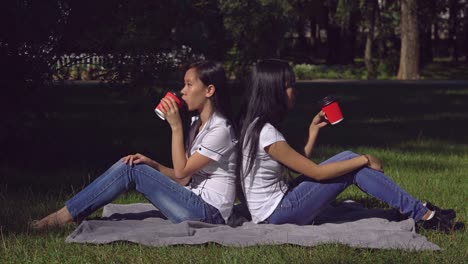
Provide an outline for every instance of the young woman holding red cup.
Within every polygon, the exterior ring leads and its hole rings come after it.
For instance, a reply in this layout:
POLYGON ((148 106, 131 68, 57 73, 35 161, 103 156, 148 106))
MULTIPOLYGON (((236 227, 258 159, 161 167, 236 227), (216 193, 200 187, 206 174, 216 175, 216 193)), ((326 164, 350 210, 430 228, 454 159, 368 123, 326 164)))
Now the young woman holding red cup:
POLYGON ((139 153, 128 155, 119 160, 98 178, 66 202, 63 208, 32 224, 33 228, 42 229, 52 226, 59 226, 82 219, 130 189, 134 189, 144 195, 166 217, 174 223, 190 220, 200 221, 216 224, 224 224, 231 213, 235 198, 235 179, 236 139, 232 119, 230 99, 224 68, 216 63, 206 61, 190 65, 184 76, 184 86, 180 92, 188 110, 199 113, 192 120, 187 141, 184 145, 183 127, 178 104, 174 98, 169 96, 162 99, 160 108, 172 131, 172 156, 173 168, 167 167, 139 153))
POLYGON ((254 67, 247 87, 246 106, 241 116, 237 173, 240 177, 247 207, 248 207, 254 223, 284 224, 289 223, 303 225, 313 223, 316 216, 345 189, 352 184, 356 185, 365 192, 399 210, 402 214, 412 218, 423 228, 432 229, 448 232, 453 229, 455 214, 454 210, 443 210, 429 203, 425 205, 407 193, 384 174, 381 161, 372 155, 354 153, 350 151, 342 152, 319 164, 309 159, 320 129, 329 124, 323 111, 315 115, 309 127, 309 136, 302 155, 291 148, 279 130, 279 125, 295 102, 295 78, 291 66, 286 62, 278 60, 259 61, 254 67), (284 178, 286 167, 303 174, 290 181, 284 178))

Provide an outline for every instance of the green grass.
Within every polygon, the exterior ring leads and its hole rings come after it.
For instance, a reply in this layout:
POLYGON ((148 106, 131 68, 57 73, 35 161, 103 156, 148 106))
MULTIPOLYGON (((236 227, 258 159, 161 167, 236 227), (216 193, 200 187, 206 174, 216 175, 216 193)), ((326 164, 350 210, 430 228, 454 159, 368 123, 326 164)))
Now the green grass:
MULTIPOLYGON (((354 64, 348 65, 337 65, 315 64, 302 64, 294 65, 294 72, 299 80, 330 79, 367 80, 367 70, 362 58, 356 58, 354 64)), ((434 61, 423 66, 420 70, 420 77, 424 80, 468 80, 468 65, 465 61, 457 62, 453 62, 446 58, 436 58, 434 61)), ((377 80, 392 80, 396 79, 398 63, 393 67, 381 63, 377 68, 377 80)))
MULTIPOLYGON (((57 87, 44 92, 48 104, 43 108, 48 114, 46 119, 30 119, 13 141, 6 145, 5 152, 9 154, 0 163, 0 263, 94 263, 99 262, 122 263, 289 263, 354 263, 464 263, 468 257, 467 230, 448 235, 435 232, 422 232, 429 240, 439 245, 444 250, 437 252, 417 252, 394 250, 357 249, 335 244, 307 247, 289 245, 240 248, 225 247, 214 244, 191 246, 149 247, 123 242, 101 245, 65 244, 64 239, 73 230, 73 226, 44 233, 31 232, 26 223, 63 206, 63 202, 101 173, 116 160, 126 154, 138 151, 170 165, 169 150, 170 133, 167 124, 159 120, 152 110, 160 95, 156 93, 141 96, 104 87, 57 87)), ((441 206, 457 209, 457 221, 467 222, 468 162, 468 84, 392 83, 324 83, 298 83, 299 95, 296 108, 284 124, 284 133, 294 147, 299 147, 303 144, 309 122, 318 110, 316 101, 326 94, 332 93, 338 96, 346 119, 338 125, 324 128, 321 132, 313 159, 318 162, 338 152, 349 149, 356 152, 376 155, 383 160, 387 174, 416 198, 431 201, 441 206)), ((386 207, 382 203, 367 196, 354 187, 341 194, 337 200, 356 199, 369 207, 386 207)), ((145 201, 139 194, 131 192, 119 198, 116 202, 125 203, 145 201)))

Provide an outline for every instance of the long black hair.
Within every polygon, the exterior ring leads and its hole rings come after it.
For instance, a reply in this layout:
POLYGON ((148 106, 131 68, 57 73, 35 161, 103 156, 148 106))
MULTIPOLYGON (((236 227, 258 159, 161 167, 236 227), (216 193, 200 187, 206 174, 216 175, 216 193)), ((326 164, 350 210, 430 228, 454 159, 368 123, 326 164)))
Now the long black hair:
POLYGON ((214 110, 224 116, 233 127, 237 133, 237 124, 234 120, 231 99, 231 90, 228 84, 225 71, 222 65, 218 63, 211 61, 200 61, 190 64, 187 68, 187 70, 192 69, 196 71, 197 76, 202 82, 205 86, 214 85, 215 87, 215 92, 211 99, 213 104, 214 110))
POLYGON ((247 87, 246 95, 244 103, 243 112, 241 112, 239 126, 241 127, 237 160, 237 175, 245 178, 247 174, 251 171, 256 159, 260 133, 265 124, 269 123, 278 129, 280 124, 284 118, 288 109, 288 100, 286 88, 295 85, 295 78, 294 73, 290 65, 284 61, 271 59, 258 62, 253 68, 247 87), (245 169, 243 165, 244 153, 243 148, 246 147, 249 161, 245 169), (253 125, 247 136, 247 130, 253 123, 253 125))

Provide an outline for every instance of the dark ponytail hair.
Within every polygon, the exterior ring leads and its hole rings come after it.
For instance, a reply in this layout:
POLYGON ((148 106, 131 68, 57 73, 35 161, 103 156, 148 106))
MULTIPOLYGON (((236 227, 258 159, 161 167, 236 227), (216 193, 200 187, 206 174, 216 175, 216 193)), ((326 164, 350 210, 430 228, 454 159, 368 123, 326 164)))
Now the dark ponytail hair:
POLYGON ((281 122, 284 118, 288 109, 288 103, 286 88, 295 85, 295 77, 291 66, 285 61, 271 59, 258 62, 253 68, 247 87, 247 92, 244 103, 244 112, 241 112, 239 126, 241 127, 237 160, 237 175, 244 177, 250 172, 256 159, 260 133, 265 124, 269 123, 278 129, 281 122), (247 153, 249 158, 249 162, 246 168, 243 167, 243 147, 247 147, 247 153), (254 124, 247 136, 247 130, 252 123, 254 124), (253 122, 258 118, 256 122, 253 122))
MULTIPOLYGON (((201 61, 193 63, 188 66, 187 70, 192 69, 196 71, 198 77, 202 82, 205 86, 214 85, 215 87, 215 92, 212 98, 214 110, 224 116, 233 127, 236 128, 237 123, 234 122, 233 115, 231 100, 231 95, 230 88, 228 84, 225 71, 221 64, 216 62, 208 61, 201 61)), ((237 129, 233 130, 237 131, 237 129)))

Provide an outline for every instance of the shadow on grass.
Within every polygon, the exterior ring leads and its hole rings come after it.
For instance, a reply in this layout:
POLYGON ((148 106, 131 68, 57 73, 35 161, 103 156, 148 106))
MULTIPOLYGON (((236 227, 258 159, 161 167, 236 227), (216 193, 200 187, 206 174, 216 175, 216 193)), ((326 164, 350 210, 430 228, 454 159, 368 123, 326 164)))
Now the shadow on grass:
MULTIPOLYGON (((168 125, 154 114, 153 109, 160 96, 157 92, 142 97, 104 87, 94 86, 67 86, 44 89, 48 104, 43 106, 47 117, 40 120, 32 117, 22 127, 19 134, 11 136, 5 146, 0 169, 1 194, 10 211, 15 207, 13 200, 20 194, 13 190, 31 190, 35 195, 23 199, 34 201, 41 194, 63 192, 69 194, 86 185, 124 155, 137 152, 145 154, 165 164, 170 166, 170 130, 168 125)), ((346 119, 338 125, 326 127, 322 130, 317 143, 317 156, 325 158, 347 149, 374 148, 413 153, 417 155, 467 155, 468 129, 468 84, 459 82, 320 82, 300 82, 298 86, 297 106, 284 123, 283 132, 293 146, 299 148, 303 145, 311 119, 319 110, 316 101, 328 94, 338 95, 346 119)), ((448 166, 441 161, 427 161, 415 160, 405 165, 417 168, 443 169, 448 166)), ((13 216, 3 209, 0 218, 13 216)), ((367 200, 363 204, 373 207, 367 200)))
POLYGON ((345 120, 337 125, 324 128, 321 132, 318 143, 333 144, 348 148, 355 148, 360 146, 383 147, 393 147, 409 141, 436 140, 452 146, 440 149, 441 145, 424 145, 425 151, 436 152, 465 152, 464 148, 453 147, 468 141, 468 128, 465 124, 468 120, 468 83, 458 82, 450 83, 428 82, 417 83, 407 82, 383 82, 379 84, 375 82, 356 82, 342 83, 310 82, 312 83, 298 83, 298 93, 297 107, 292 111, 292 117, 286 121, 284 131, 293 146, 301 146, 304 142, 309 122, 320 109, 316 103, 319 99, 328 94, 335 94, 340 100, 345 120))

